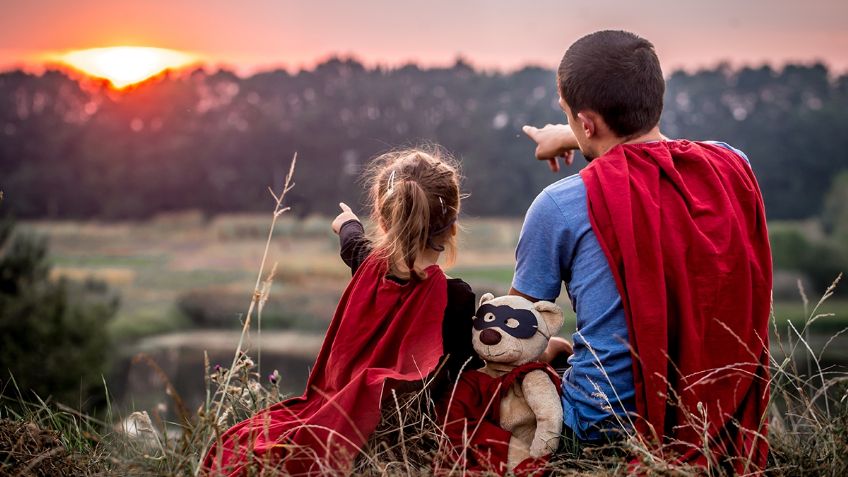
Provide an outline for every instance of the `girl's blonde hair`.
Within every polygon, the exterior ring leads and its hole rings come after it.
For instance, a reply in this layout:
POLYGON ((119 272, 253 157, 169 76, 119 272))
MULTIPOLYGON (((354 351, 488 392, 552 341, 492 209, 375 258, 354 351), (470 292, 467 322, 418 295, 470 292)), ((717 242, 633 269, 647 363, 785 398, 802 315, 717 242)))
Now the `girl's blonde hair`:
POLYGON ((456 260, 456 240, 451 230, 458 217, 460 205, 460 176, 455 161, 439 147, 404 149, 382 154, 373 161, 368 175, 370 184, 370 200, 372 207, 372 223, 376 225, 370 237, 374 252, 388 262, 391 273, 403 279, 422 280, 426 278, 425 271, 416 267, 416 259, 428 248, 446 252, 448 266, 456 260))

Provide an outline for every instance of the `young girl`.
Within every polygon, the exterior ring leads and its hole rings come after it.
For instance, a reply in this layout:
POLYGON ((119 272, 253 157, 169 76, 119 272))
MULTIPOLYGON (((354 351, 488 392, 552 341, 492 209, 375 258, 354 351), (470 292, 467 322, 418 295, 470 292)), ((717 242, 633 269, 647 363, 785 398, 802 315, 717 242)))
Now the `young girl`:
POLYGON ((367 239, 362 225, 346 205, 340 204, 343 211, 333 222, 333 229, 340 237, 342 258, 354 274, 341 299, 302 396, 278 403, 228 430, 204 459, 204 470, 215 475, 244 475, 250 469, 279 469, 296 476, 350 471, 354 458, 379 423, 382 403, 393 403, 392 390, 402 390, 422 383, 439 368, 445 369, 450 379, 455 379, 462 365, 474 356, 470 338, 475 304, 474 294, 463 280, 447 278, 437 263, 444 251, 450 264, 456 252, 457 219, 460 207, 459 175, 455 166, 440 150, 409 149, 378 156, 369 172, 373 233, 367 239))

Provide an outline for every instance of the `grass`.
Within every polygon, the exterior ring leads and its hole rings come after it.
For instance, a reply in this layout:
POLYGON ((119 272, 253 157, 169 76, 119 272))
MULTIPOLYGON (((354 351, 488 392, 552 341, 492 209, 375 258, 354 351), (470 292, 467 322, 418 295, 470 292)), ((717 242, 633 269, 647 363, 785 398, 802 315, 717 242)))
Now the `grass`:
MULTIPOLYGON (((117 284, 127 294, 126 309, 135 311, 116 320, 112 332, 128 338, 188 326, 172 309, 180 293, 211 286, 247 290, 251 283, 244 262, 261 262, 231 364, 222 368, 205 363, 205 398, 197 409, 189 409, 161 367, 143 354, 138 360, 151 368, 170 397, 171 418, 158 407, 123 414, 112 406, 112 396, 105 390, 108 406, 99 417, 84 415, 58 402, 26 399, 14 386, 0 391, 0 475, 197 475, 201 456, 220 433, 233 424, 282 399, 278 382, 270 382, 257 373, 261 349, 248 349, 244 338, 251 329, 261 334, 262 319, 272 295, 279 291, 286 304, 296 302, 294 295, 285 296, 286 290, 331 289, 349 276, 332 253, 336 244, 313 221, 301 226, 283 217, 282 194, 275 195, 276 206, 270 228, 265 224, 264 253, 246 250, 263 243, 254 219, 197 224, 187 229, 175 231, 158 222, 141 231, 131 226, 84 226, 102 248, 102 255, 87 257, 81 254, 85 243, 68 223, 40 225, 53 231, 54 246, 64 266, 93 270, 130 269, 132 282, 117 284), (163 270, 150 266, 151 261, 130 259, 113 261, 117 248, 149 255, 163 270), (162 237, 161 230, 171 230, 171 237, 156 247, 167 251, 154 254, 149 250, 151 237, 162 237), (285 255, 284 270, 271 265, 285 255), (284 240, 272 244, 272 234, 282 233, 284 240), (132 286, 140 282, 152 288, 141 291, 132 286), (223 257, 228 260, 216 262, 207 257, 223 257), (141 318, 134 329, 132 318, 141 318)), ((772 404, 769 410, 771 456, 767 475, 822 475, 839 476, 848 474, 848 371, 827 367, 822 358, 831 341, 819 343, 810 339, 811 330, 832 330, 835 338, 848 319, 848 300, 834 300, 829 289, 821 303, 775 303, 773 321, 779 351, 772 360, 772 404)), ((399 398, 384 409, 382 422, 356 460, 356 475, 429 475, 434 460, 446 442, 439 423, 430 415, 431 397, 426 389, 399 398)), ((554 457, 551 475, 627 475, 632 457, 642 456, 642 472, 655 475, 703 475, 703 470, 674 464, 655 457, 655 451, 633 435, 611 447, 586 449, 554 457)), ((464 253, 452 274, 464 277, 477 288, 492 287, 496 293, 505 293, 511 278, 511 253, 506 245, 515 236, 516 222, 482 221, 473 227, 486 232, 483 244, 464 253)), ((312 302, 308 315, 323 313, 321 306, 312 302)))
MULTIPOLYGON (((60 404, 41 401, 27 402, 14 390, 3 390, 0 420, 0 474, 71 475, 194 475, 207 443, 227 427, 282 399, 277 384, 261 378, 256 372, 256 363, 239 349, 230 368, 205 367, 207 398, 197 411, 188 410, 178 394, 170 392, 178 418, 167 422, 156 408, 123 416, 113 415, 110 407, 102 420, 80 414, 60 404)), ((787 345, 772 357, 772 404, 768 413, 770 454, 767 475, 784 476, 808 475, 839 476, 848 473, 848 372, 823 369, 818 359, 821 349, 814 349, 802 337, 819 318, 822 305, 807 304, 808 317, 801 328, 773 317, 772 323, 787 345), (804 369, 808 361, 813 372, 804 369)), ((426 388, 398 399, 384 410, 382 422, 355 462, 355 475, 427 475, 433 468, 433 460, 445 441, 440 426, 427 411, 431 398, 426 388)), ((551 476, 628 475, 632 457, 654 455, 639 439, 630 438, 609 447, 583 449, 575 453, 558 455, 551 463, 551 476)), ((703 476, 703 469, 671 464, 663 460, 647 458, 640 464, 647 475, 703 476)), ((163 371, 159 370, 166 388, 173 390, 163 371)))
POLYGON ((54 403, 36 402, 27 402, 19 395, 14 398, 7 397, 5 389, 2 395, 4 412, 0 416, 0 475, 37 475, 50 476, 102 474, 110 468, 107 464, 109 460, 104 448, 98 444, 107 436, 104 432, 106 423, 54 403))
MULTIPOLYGON (((811 330, 824 335, 828 335, 838 332, 848 326, 848 298, 829 298, 816 312, 825 315, 809 326, 811 330)), ((805 310, 805 306, 799 299, 793 302, 789 301, 782 301, 774 303, 774 315, 782 320, 790 320, 798 329, 803 328, 809 317, 809 312, 805 310)))
MULTIPOLYGON (((26 401, 15 388, 0 392, 0 475, 196 475, 200 458, 211 440, 233 424, 284 398, 279 392, 279 382, 270 382, 257 373, 257 363, 248 356, 258 352, 238 346, 231 367, 205 366, 206 398, 197 410, 189 409, 159 366, 144 356, 139 359, 154 370, 171 398, 176 417, 169 419, 156 407, 120 416, 110 405, 100 418, 83 415, 57 402, 26 401)), ((809 328, 822 318, 820 311, 827 305, 827 295, 821 303, 806 304, 807 318, 800 328, 773 315, 772 323, 784 346, 772 356, 772 403, 767 417, 770 423, 769 443, 771 451, 767 475, 783 476, 810 475, 842 476, 848 469, 848 372, 824 368, 819 359, 822 350, 803 339, 809 328)), ((355 461, 355 475, 427 475, 433 470, 433 460, 445 446, 445 436, 429 411, 431 398, 427 388, 398 398, 384 409, 382 422, 355 461)), ((629 475, 633 456, 642 456, 642 472, 649 475, 703 476, 703 469, 677 465, 653 457, 655 452, 633 436, 614 445, 597 448, 586 448, 556 456, 551 463, 551 476, 629 475)), ((255 312, 265 298, 261 281, 253 300, 255 312)), ((267 469, 263 475, 276 475, 267 469)))
POLYGON ((833 284, 818 302, 810 303, 802 292, 803 301, 802 307, 807 318, 799 326, 792 320, 783 321, 785 328, 773 317, 774 333, 784 339, 778 340, 780 353, 772 356, 772 406, 770 410, 770 424, 772 431, 770 436, 771 460, 777 475, 846 475, 848 471, 848 370, 824 366, 821 358, 834 338, 847 330, 840 330, 825 342, 823 346, 814 348, 807 339, 809 329, 822 319, 828 317, 828 300, 834 292, 839 278, 833 284))
POLYGON ((108 324, 108 331, 119 341, 127 341, 140 337, 172 332, 188 328, 190 324, 188 319, 171 304, 167 303, 154 302, 147 304, 139 304, 137 311, 130 312, 124 311, 108 324))
POLYGON ((460 277, 469 282, 481 282, 495 284, 503 287, 511 282, 514 272, 514 268, 510 265, 497 265, 491 266, 482 265, 478 266, 465 266, 453 268, 451 272, 458 277, 460 277))

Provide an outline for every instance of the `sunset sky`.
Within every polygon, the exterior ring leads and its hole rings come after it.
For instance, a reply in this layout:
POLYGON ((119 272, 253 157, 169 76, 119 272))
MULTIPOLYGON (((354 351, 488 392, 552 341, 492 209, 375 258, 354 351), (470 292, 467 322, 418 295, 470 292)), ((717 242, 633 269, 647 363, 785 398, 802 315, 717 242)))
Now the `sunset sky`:
POLYGON ((575 1, 431 0, 413 3, 394 0, 362 0, 292 1, 270 0, 150 0, 139 3, 109 0, 0 0, 0 69, 35 65, 51 54, 80 49, 123 45, 160 47, 196 54, 204 63, 228 66, 244 73, 281 66, 290 69, 311 65, 332 54, 351 54, 368 64, 396 65, 411 60, 428 65, 451 63, 460 54, 479 67, 511 69, 530 63, 554 67, 569 44, 582 35, 598 29, 621 28, 633 31, 654 41, 665 68, 712 66, 722 59, 735 64, 782 64, 788 61, 824 61, 839 72, 848 71, 848 0, 767 1, 761 0, 664 1, 660 0, 579 2, 575 1))

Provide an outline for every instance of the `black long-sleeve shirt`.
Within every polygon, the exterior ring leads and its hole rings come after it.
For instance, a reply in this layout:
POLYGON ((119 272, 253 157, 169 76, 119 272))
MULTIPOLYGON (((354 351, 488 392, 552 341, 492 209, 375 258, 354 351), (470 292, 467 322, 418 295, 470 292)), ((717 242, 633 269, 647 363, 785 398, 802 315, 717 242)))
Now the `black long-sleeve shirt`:
MULTIPOLYGON (((442 325, 442 339, 444 352, 448 357, 445 367, 451 381, 455 380, 466 361, 472 359, 463 369, 477 369, 483 364, 473 349, 471 339, 472 321, 476 308, 475 294, 466 282, 458 278, 447 278, 447 304, 444 314, 442 325)), ((340 255, 343 261, 350 267, 353 275, 371 252, 370 245, 365 238, 363 225, 357 220, 349 220, 342 225, 339 231, 340 243, 340 255)), ((388 278, 404 284, 405 280, 390 275, 388 278)))

